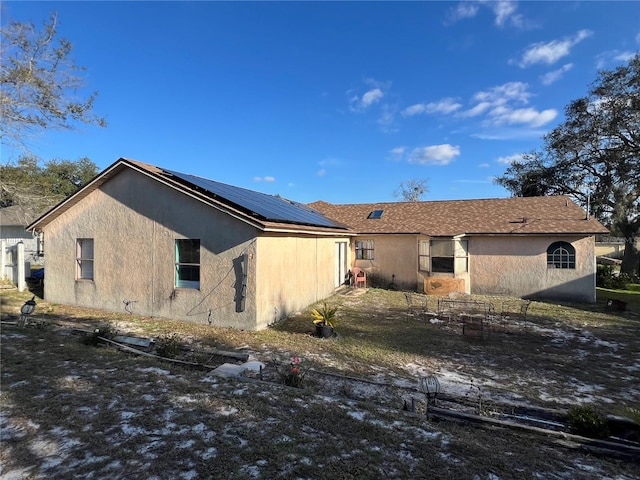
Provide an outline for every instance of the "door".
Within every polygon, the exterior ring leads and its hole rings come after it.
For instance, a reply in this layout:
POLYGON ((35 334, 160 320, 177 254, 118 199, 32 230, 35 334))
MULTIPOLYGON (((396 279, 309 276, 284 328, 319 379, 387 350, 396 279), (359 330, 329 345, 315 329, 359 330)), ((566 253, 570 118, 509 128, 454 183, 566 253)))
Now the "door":
POLYGON ((335 242, 335 272, 334 287, 336 288, 340 286, 344 283, 347 270, 347 242, 341 242, 335 242))

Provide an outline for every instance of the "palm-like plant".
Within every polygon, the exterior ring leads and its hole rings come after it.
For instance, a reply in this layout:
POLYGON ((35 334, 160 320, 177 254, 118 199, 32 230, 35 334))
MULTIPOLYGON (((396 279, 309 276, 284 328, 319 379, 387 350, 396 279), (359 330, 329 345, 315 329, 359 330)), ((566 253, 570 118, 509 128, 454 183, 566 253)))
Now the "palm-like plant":
POLYGON ((313 323, 317 325, 328 326, 334 327, 338 307, 331 307, 324 303, 321 309, 312 309, 313 323))

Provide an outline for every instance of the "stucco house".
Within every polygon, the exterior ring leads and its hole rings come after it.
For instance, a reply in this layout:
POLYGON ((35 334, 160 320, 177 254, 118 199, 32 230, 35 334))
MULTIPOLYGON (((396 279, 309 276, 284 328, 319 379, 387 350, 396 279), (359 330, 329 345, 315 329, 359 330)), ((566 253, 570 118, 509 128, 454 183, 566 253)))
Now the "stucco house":
POLYGON ((394 284, 398 289, 422 291, 435 294, 457 291, 473 294, 489 294, 595 302, 595 276, 596 270, 595 235, 609 232, 604 226, 589 216, 566 196, 446 201, 408 202, 336 205, 320 201, 309 205, 334 221, 350 226, 357 234, 353 243, 353 265, 368 272, 369 283, 384 286, 394 284))
POLYGON ((343 282, 349 266, 348 247, 351 232, 348 227, 328 219, 303 204, 122 158, 102 172, 83 188, 31 223, 28 228, 43 235, 47 261, 44 296, 47 301, 152 316, 243 329, 257 330, 332 294, 343 282))

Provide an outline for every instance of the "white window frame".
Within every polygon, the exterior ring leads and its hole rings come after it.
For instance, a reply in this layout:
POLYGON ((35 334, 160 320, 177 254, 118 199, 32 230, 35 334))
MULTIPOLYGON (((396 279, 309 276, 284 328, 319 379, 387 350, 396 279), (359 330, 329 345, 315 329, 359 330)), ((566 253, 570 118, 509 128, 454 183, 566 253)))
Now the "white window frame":
MULTIPOLYGON (((175 239, 175 259, 174 263, 175 279, 174 283, 175 288, 198 289, 200 288, 200 252, 201 244, 199 239, 175 239), (180 246, 182 242, 197 242, 197 255, 195 255, 191 258, 181 258, 181 253, 180 246), (184 276, 191 278, 180 278, 182 277, 181 273, 189 274, 184 276), (197 262, 193 260, 196 260, 195 256, 197 256, 197 262), (197 281, 195 278, 197 275, 197 281)), ((186 256, 192 252, 184 252, 186 256)))
POLYGON ((428 240, 419 240, 418 245, 418 266, 419 270, 425 272, 459 274, 469 272, 468 240, 456 238, 447 239, 443 238, 433 238, 428 240), (434 270, 433 262, 434 258, 451 258, 452 269, 442 269, 434 270), (446 248, 445 242, 451 242, 450 255, 434 255, 434 244, 441 245, 446 248))
POLYGON ((575 270, 576 266, 576 258, 575 247, 568 242, 564 241, 559 241, 551 244, 547 249, 547 267, 550 269, 568 269, 575 270))
POLYGON ((76 241, 76 280, 85 280, 94 281, 94 238, 78 238, 76 241))
POLYGON ((419 271, 426 272, 430 272, 430 240, 418 240, 418 267, 419 271))

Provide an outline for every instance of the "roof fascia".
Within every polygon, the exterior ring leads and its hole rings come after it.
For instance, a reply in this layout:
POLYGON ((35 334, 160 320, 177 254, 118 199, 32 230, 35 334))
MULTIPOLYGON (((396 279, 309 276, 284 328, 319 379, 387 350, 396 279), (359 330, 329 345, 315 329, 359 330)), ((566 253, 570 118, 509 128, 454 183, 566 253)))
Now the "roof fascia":
POLYGON ((82 188, 53 207, 29 224, 26 228, 27 231, 31 230, 36 231, 51 220, 47 221, 48 217, 56 217, 68 209, 80 199, 85 197, 113 176, 115 170, 121 166, 123 159, 121 158, 105 169, 82 188))

